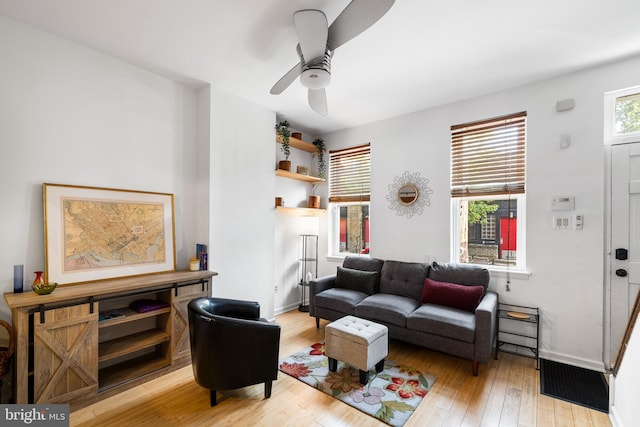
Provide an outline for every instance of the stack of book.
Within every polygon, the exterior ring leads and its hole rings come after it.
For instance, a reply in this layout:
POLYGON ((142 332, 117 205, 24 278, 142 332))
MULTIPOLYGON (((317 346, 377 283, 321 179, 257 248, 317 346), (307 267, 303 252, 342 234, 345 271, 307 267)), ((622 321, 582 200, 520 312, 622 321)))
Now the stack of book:
POLYGON ((123 313, 116 309, 110 309, 112 310, 107 310, 99 312, 99 321, 102 321, 111 319, 115 318, 124 317, 123 313))
POLYGON ((208 270, 208 258, 207 245, 198 243, 197 245, 196 243, 196 258, 199 259, 200 263, 200 270, 204 270, 204 271, 208 270))

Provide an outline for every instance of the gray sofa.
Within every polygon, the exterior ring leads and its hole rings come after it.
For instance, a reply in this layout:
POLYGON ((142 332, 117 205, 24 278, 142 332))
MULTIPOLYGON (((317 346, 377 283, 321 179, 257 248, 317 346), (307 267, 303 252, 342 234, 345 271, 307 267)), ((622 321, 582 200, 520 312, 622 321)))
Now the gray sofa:
POLYGON ((485 268, 475 265, 436 263, 429 264, 405 262, 353 256, 345 258, 342 267, 338 267, 336 275, 322 277, 310 282, 309 315, 315 317, 317 328, 321 318, 333 321, 350 314, 386 325, 391 338, 472 360, 472 374, 477 376, 479 364, 488 362, 494 347, 496 331, 498 296, 495 292, 488 291, 489 271, 485 268))

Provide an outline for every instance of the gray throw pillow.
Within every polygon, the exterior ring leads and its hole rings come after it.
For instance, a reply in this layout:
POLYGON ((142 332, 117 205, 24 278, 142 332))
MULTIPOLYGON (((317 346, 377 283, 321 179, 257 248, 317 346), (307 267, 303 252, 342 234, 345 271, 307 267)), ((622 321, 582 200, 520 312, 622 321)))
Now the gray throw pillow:
POLYGON ((379 281, 379 273, 371 271, 364 271, 346 268, 339 266, 337 268, 336 287, 345 288, 366 293, 370 295, 376 293, 379 281))

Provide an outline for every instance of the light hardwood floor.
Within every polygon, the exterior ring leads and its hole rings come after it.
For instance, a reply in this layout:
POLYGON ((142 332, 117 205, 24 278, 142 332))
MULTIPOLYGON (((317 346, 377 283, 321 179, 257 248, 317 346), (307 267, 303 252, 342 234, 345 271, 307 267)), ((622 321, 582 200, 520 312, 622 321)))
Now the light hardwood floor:
MULTIPOLYGON (((222 425, 245 426, 385 426, 381 422, 282 373, 274 383, 271 399, 264 399, 264 385, 259 385, 219 393, 217 407, 209 407, 209 391, 198 386, 193 379, 191 367, 187 367, 72 413, 70 419, 71 426, 163 426, 218 426, 222 425)), ((498 360, 480 366, 479 376, 473 378, 469 361, 391 340, 388 359, 437 375, 437 381, 405 426, 611 426, 606 414, 539 394, 539 374, 532 359, 501 353, 498 360)), ((304 313, 293 311, 277 316, 276 321, 282 326, 280 353, 281 359, 323 339, 326 322, 322 321, 320 330, 315 329, 315 321, 304 313)))

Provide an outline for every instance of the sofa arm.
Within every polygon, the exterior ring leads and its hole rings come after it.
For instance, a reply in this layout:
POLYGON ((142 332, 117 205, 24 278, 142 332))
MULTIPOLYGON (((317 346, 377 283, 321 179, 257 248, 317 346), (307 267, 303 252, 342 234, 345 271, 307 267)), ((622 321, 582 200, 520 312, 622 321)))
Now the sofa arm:
POLYGON ((309 312, 310 316, 315 316, 314 296, 319 293, 325 290, 335 287, 336 279, 336 275, 330 275, 322 277, 309 281, 309 312))
POLYGON ((475 311, 476 317, 475 352, 474 361, 483 363, 488 362, 495 341, 497 318, 498 297, 497 293, 491 291, 487 291, 475 311))

